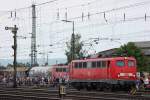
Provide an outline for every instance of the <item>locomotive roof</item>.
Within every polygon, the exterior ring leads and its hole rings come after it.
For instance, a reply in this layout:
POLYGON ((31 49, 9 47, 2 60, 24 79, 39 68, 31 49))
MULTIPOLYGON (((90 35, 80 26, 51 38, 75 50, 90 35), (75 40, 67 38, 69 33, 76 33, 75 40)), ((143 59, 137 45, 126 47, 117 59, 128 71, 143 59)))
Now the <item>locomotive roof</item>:
POLYGON ((135 58, 131 57, 112 57, 108 58, 96 58, 86 59, 74 60, 71 62, 78 62, 91 61, 104 60, 115 60, 113 59, 117 60, 121 60, 126 59, 135 60, 135 58))
POLYGON ((68 67, 68 65, 52 65, 53 68, 64 68, 68 67))

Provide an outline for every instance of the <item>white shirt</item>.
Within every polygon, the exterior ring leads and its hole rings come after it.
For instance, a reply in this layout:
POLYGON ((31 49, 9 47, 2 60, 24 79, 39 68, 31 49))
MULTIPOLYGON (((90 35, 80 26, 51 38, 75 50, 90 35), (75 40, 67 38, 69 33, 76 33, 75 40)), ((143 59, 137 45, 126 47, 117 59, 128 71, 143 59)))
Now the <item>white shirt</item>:
POLYGON ((149 79, 147 78, 145 79, 144 80, 144 84, 147 84, 145 85, 149 84, 149 79))

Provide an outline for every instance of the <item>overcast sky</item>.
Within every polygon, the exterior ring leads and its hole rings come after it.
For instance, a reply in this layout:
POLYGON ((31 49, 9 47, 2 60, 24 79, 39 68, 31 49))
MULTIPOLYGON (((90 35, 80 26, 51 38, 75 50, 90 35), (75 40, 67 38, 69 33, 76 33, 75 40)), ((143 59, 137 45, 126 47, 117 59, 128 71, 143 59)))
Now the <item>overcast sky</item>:
MULTIPOLYGON (((52 3, 48 3, 40 6, 36 6, 37 24, 37 42, 38 48, 37 46, 38 53, 43 52, 41 53, 46 53, 53 50, 53 53, 49 54, 49 58, 66 58, 64 53, 66 48, 65 44, 70 38, 72 31, 72 23, 65 23, 60 20, 65 20, 65 12, 67 12, 67 19, 75 22, 75 33, 81 34, 82 38, 82 41, 85 41, 85 43, 92 43, 94 46, 84 46, 84 50, 85 50, 87 54, 93 54, 96 52, 118 47, 122 44, 126 43, 130 41, 150 41, 150 31, 149 27, 150 25, 149 21, 150 11, 150 0, 59 0, 52 3), (97 38, 103 39, 97 42, 98 44, 93 43, 91 38, 97 38), (82 22, 82 19, 82 12, 84 16, 82 22), (53 43, 53 47, 48 46, 53 43), (104 38, 108 38, 108 40, 103 40, 104 38), (90 16, 85 16, 89 13, 90 16), (146 22, 145 19, 145 13, 146 15, 146 22), (105 11, 105 19, 104 17, 104 13, 105 11), (125 19, 123 18, 125 13, 125 19), (113 41, 109 40, 113 38, 113 41), (59 17, 57 16, 59 13, 59 17)), ((24 36, 28 39, 23 39, 18 37, 18 53, 17 55, 18 59, 26 59, 30 58, 29 56, 31 49, 30 50, 31 44, 31 33, 32 24, 31 20, 32 16, 32 12, 31 6, 33 2, 37 5, 46 2, 51 0, 0 0, 0 55, 0 59, 12 59, 13 51, 11 47, 13 44, 12 32, 4 30, 4 26, 13 26, 15 23, 19 28, 17 36, 24 36), (16 19, 13 12, 12 18, 9 11, 15 11, 16 8, 16 19), (18 8, 23 8, 28 7, 30 8, 22 9, 18 10, 18 8)), ((38 59, 44 57, 44 55, 38 55, 38 59)))

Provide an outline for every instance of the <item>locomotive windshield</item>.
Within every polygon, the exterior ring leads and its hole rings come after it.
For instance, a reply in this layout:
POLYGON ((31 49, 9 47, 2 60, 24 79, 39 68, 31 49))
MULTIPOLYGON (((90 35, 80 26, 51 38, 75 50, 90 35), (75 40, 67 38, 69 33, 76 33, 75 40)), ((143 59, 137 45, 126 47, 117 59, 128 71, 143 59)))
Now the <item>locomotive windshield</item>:
POLYGON ((128 63, 129 68, 130 67, 134 67, 135 65, 134 61, 133 60, 129 60, 128 63))
POLYGON ((117 66, 121 67, 125 66, 125 62, 122 60, 118 60, 116 63, 117 66))

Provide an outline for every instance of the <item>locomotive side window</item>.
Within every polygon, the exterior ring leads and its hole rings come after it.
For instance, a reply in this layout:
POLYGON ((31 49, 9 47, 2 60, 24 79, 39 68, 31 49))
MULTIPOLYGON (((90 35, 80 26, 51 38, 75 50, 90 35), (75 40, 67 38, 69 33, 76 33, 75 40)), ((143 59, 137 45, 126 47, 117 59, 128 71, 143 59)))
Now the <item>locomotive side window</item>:
POLYGON ((125 66, 125 62, 122 60, 118 60, 116 63, 117 66, 121 67, 125 66))
POLYGON ((63 69, 61 68, 59 68, 59 72, 63 72, 63 69))
POLYGON ((83 68, 87 68, 87 63, 85 62, 83 62, 83 68))
POLYGON ((70 69, 66 68, 66 72, 69 72, 69 70, 70 69))
POLYGON ((105 68, 107 66, 106 61, 102 61, 101 65, 103 65, 100 67, 105 68))
POLYGON ((63 68, 63 72, 66 72, 66 68, 63 68))
POLYGON ((97 66, 96 67, 96 62, 92 62, 92 68, 96 68, 97 66))
POLYGON ((129 60, 128 63, 129 68, 130 67, 134 67, 135 65, 133 60, 129 60))
POLYGON ((58 70, 60 69, 56 68, 56 72, 60 71, 58 70))
POLYGON ((87 68, 91 68, 92 63, 91 62, 87 62, 87 68))
POLYGON ((62 68, 56 68, 56 72, 62 72, 62 68))
POLYGON ((78 68, 82 68, 82 62, 80 62, 78 68))
POLYGON ((101 62, 99 60, 97 63, 97 68, 100 68, 101 66, 101 62))

